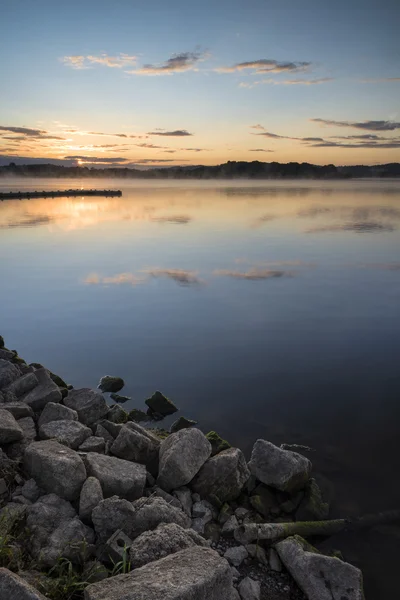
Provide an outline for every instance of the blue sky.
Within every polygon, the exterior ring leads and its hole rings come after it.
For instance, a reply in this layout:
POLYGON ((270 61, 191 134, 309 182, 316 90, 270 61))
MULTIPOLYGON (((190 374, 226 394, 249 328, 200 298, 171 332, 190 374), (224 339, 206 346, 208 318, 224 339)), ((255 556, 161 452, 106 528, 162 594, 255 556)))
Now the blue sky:
POLYGON ((68 4, 46 1, 13 0, 2 13, 0 44, 0 82, 0 153, 6 163, 9 156, 61 160, 68 164, 127 164, 131 165, 214 164, 228 160, 303 161, 325 164, 385 163, 400 160, 400 1, 384 0, 378 4, 369 0, 326 2, 289 0, 209 1, 201 2, 116 0, 112 3, 101 0, 71 0, 68 4))

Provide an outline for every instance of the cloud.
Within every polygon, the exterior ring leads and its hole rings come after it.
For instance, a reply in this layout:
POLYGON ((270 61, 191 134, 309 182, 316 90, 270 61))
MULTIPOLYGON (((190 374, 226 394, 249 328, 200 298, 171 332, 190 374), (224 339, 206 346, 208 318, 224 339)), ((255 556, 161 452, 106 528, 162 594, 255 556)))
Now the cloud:
POLYGON ((137 57, 121 53, 116 56, 110 56, 105 53, 98 56, 90 55, 85 56, 81 55, 64 56, 61 61, 67 66, 77 70, 87 69, 96 64, 112 68, 126 68, 136 64, 137 57))
POLYGON ((400 272, 400 263, 369 263, 371 264, 367 264, 359 265, 365 268, 373 268, 388 271, 400 272))
POLYGON ((318 118, 314 118, 309 120, 328 126, 334 126, 354 128, 373 131, 392 131, 400 128, 400 122, 378 120, 374 121, 355 122, 353 121, 338 121, 318 118))
POLYGON ((172 269, 152 268, 144 271, 149 275, 154 278, 167 278, 172 280, 180 285, 186 286, 193 285, 198 285, 204 283, 197 277, 197 272, 180 269, 172 269))
POLYGON ((142 143, 138 144, 135 144, 135 146, 144 148, 153 149, 162 149, 166 148, 165 146, 161 146, 148 143, 142 143))
POLYGON ((3 139, 14 140, 27 140, 34 141, 38 139, 55 139, 64 140, 65 138, 59 136, 55 136, 44 130, 35 129, 15 126, 0 126, 0 132, 4 131, 8 133, 18 134, 15 136, 2 136, 3 139))
POLYGON ((338 142, 324 141, 320 143, 312 144, 312 147, 336 147, 352 149, 368 148, 371 149, 391 149, 400 148, 400 139, 398 142, 397 140, 392 142, 380 143, 373 141, 368 142, 350 143, 342 143, 338 142))
POLYGON ((333 81, 333 78, 327 77, 328 78, 310 79, 299 79, 283 80, 267 79, 263 79, 258 81, 250 82, 241 82, 238 87, 247 88, 252 88, 258 85, 268 84, 275 85, 317 85, 333 81))
POLYGON ((307 233, 314 233, 337 232, 371 233, 391 232, 395 231, 396 228, 391 224, 373 221, 364 221, 366 222, 347 223, 339 225, 331 225, 311 228, 305 231, 307 233))
POLYGON ((312 63, 308 62, 281 62, 269 59, 258 59, 260 60, 248 61, 234 64, 233 66, 225 66, 217 68, 216 71, 222 73, 240 72, 246 70, 251 70, 258 74, 263 73, 301 72, 308 70, 312 63))
POLYGON ((192 217, 191 217, 187 215, 169 215, 171 216, 166 216, 154 217, 150 220, 162 223, 183 224, 188 224, 191 220, 192 222, 192 217))
POLYGON ((100 276, 96 273, 92 273, 87 276, 84 281, 85 284, 94 285, 124 285, 128 284, 132 286, 138 285, 144 283, 147 279, 144 277, 139 277, 132 273, 126 272, 107 277, 100 276))
POLYGON ((249 149, 250 152, 265 152, 270 153, 268 152, 273 152, 275 151, 268 149, 256 148, 254 149, 249 149))
POLYGON ((93 132, 81 132, 85 135, 93 135, 102 136, 119 137, 124 138, 133 137, 137 137, 135 136, 128 136, 127 134, 121 133, 113 133, 93 132))
POLYGON ((166 131, 155 129, 157 130, 151 131, 153 132, 148 132, 148 135, 155 136, 177 137, 179 137, 192 136, 193 134, 184 129, 178 130, 166 131))
POLYGON ((358 81, 361 83, 371 83, 390 82, 400 82, 400 77, 388 77, 386 78, 371 78, 358 81))
POLYGON ((252 268, 245 272, 241 272, 230 270, 215 270, 212 274, 219 276, 224 276, 237 279, 246 280, 256 281, 270 279, 279 278, 293 275, 293 273, 281 270, 276 270, 256 268, 252 268))
POLYGON ((195 70, 198 63, 205 60, 209 57, 208 53, 200 52, 185 52, 173 55, 163 63, 155 65, 153 64, 146 64, 141 68, 129 71, 127 72, 131 74, 150 76, 165 75, 170 75, 174 73, 184 72, 192 70, 195 70))
POLYGON ((105 157, 98 157, 78 155, 69 155, 64 157, 67 160, 75 160, 84 161, 92 163, 96 162, 97 163, 123 163, 130 159, 123 157, 111 157, 113 158, 105 157))

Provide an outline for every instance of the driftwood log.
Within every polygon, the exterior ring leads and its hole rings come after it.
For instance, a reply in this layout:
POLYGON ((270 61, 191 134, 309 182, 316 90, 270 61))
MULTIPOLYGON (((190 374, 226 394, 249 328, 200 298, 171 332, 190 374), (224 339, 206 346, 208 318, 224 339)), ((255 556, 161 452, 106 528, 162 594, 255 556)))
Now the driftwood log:
POLYGON ((329 536, 344 531, 355 531, 389 523, 400 521, 400 510, 393 510, 353 519, 346 518, 331 520, 278 523, 246 524, 239 526, 234 533, 235 540, 242 544, 248 544, 254 541, 264 541, 271 544, 293 535, 299 535, 303 537, 318 536, 329 536))

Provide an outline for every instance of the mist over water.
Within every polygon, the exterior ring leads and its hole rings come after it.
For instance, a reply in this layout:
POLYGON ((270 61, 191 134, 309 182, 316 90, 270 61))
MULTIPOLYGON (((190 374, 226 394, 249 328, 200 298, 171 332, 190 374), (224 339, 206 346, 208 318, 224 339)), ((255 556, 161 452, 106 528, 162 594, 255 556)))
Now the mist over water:
MULTIPOLYGON (((124 393, 133 399, 128 408, 139 407, 156 388, 171 397, 186 417, 196 419, 204 433, 213 428, 248 454, 258 436, 276 443, 302 443, 316 449, 310 456, 316 472, 326 478, 332 493, 332 515, 353 516, 400 506, 399 460, 400 250, 400 184, 395 181, 287 182, 122 182, 101 180, 101 188, 121 188, 122 198, 86 197, 0 202, 0 230, 1 334, 26 360, 40 362, 77 387, 95 387, 102 375, 111 374, 125 378, 124 393)), ((338 540, 349 559, 363 567, 367 597, 394 598, 396 570, 392 550, 393 539, 373 530, 364 536, 338 540)), ((1 180, 0 190, 98 188, 99 181, 1 180)))

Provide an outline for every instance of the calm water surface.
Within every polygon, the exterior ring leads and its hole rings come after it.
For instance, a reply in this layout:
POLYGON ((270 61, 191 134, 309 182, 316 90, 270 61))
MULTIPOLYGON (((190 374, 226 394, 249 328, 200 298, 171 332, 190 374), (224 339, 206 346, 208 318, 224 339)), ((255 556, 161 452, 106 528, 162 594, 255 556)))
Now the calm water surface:
MULTIPOLYGON (((173 399, 185 416, 196 419, 204 431, 215 429, 248 454, 255 439, 261 436, 278 444, 283 442, 307 444, 316 450, 310 457, 332 495, 332 515, 354 515, 400 507, 399 457, 400 411, 400 181, 217 183, 148 183, 138 182, 2 180, 0 189, 66 189, 72 187, 120 187, 123 198, 68 198, 1 202, 0 207, 0 329, 7 342, 29 361, 42 362, 76 386, 95 386, 104 373, 123 376, 133 406, 142 408, 144 399, 158 388, 173 399)), ((329 541, 364 569, 367 599, 398 599, 399 529, 392 529, 329 541)))

